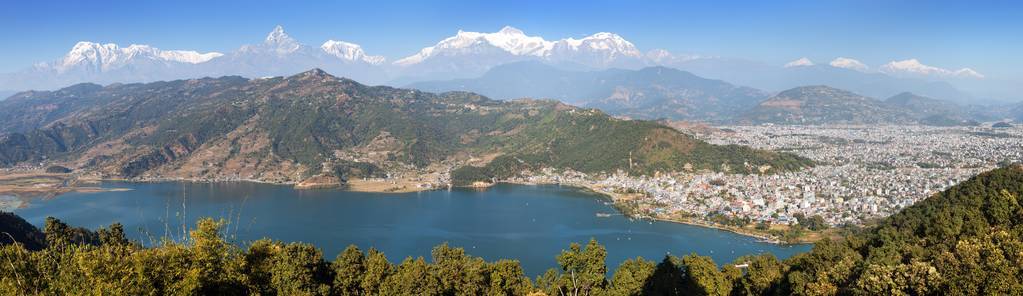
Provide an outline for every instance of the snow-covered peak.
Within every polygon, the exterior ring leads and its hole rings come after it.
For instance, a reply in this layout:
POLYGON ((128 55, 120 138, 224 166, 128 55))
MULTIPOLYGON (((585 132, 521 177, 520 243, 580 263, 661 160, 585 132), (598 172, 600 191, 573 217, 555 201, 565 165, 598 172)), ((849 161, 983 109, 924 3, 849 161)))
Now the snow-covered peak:
POLYGON ((159 56, 166 60, 194 64, 204 63, 218 57, 223 56, 223 54, 218 52, 201 53, 194 51, 170 50, 165 51, 160 51, 159 56))
POLYGON ((343 41, 329 40, 321 45, 321 49, 326 53, 330 55, 347 61, 356 62, 363 62, 371 64, 382 64, 386 59, 382 56, 371 56, 366 54, 360 45, 343 41))
POLYGON ((79 64, 85 64, 102 63, 105 57, 112 56, 119 47, 114 43, 103 44, 85 41, 80 41, 66 54, 57 66, 70 67, 79 64))
POLYGON ((984 78, 986 77, 982 74, 970 68, 963 68, 952 72, 957 76, 961 77, 980 78, 984 78))
POLYGON ((290 36, 286 34, 283 27, 281 25, 277 25, 267 36, 265 39, 265 43, 278 43, 293 40, 290 36))
POLYGON ((149 60, 153 61, 195 64, 203 63, 223 55, 217 52, 200 53, 195 51, 175 50, 163 50, 147 45, 141 45, 133 44, 126 47, 121 47, 112 43, 103 44, 85 41, 77 43, 62 59, 52 64, 52 67, 60 73, 83 67, 88 70, 101 72, 121 67, 138 60, 149 60))
POLYGON ((287 34, 282 26, 278 25, 268 34, 264 41, 264 44, 274 49, 277 53, 282 54, 290 53, 298 50, 301 48, 301 44, 287 34))
POLYGON ((948 77, 973 78, 984 78, 985 76, 969 68, 964 68, 957 70, 951 70, 924 64, 916 59, 909 59, 900 61, 892 61, 881 66, 880 69, 882 72, 894 75, 910 75, 925 76, 948 77))
POLYGON ((881 66, 881 71, 888 73, 906 72, 927 75, 938 74, 943 73, 948 70, 922 64, 918 59, 906 59, 908 60, 896 61, 892 61, 881 66))
POLYGON ((527 35, 522 31, 514 27, 506 26, 494 33, 484 33, 459 30, 454 36, 443 39, 435 45, 424 48, 414 55, 394 61, 398 65, 410 65, 417 64, 435 55, 444 53, 469 52, 480 47, 494 47, 516 56, 544 56, 553 44, 540 37, 527 35))
POLYGON ((802 58, 792 61, 784 65, 785 68, 800 67, 809 66, 813 66, 814 64, 811 60, 805 57, 802 57, 802 58))
POLYGON ((500 30, 497 32, 499 33, 511 35, 524 35, 524 32, 519 29, 509 26, 505 26, 500 30))
POLYGON ((497 47, 505 50, 515 55, 528 55, 541 56, 550 48, 551 43, 538 36, 528 36, 522 31, 514 27, 506 26, 496 33, 486 34, 481 34, 484 39, 490 44, 497 47))
POLYGON ((495 33, 483 33, 459 30, 456 35, 443 39, 435 45, 424 48, 414 55, 397 60, 394 64, 404 66, 414 65, 436 56, 476 55, 492 53, 494 49, 517 57, 534 58, 546 60, 592 63, 596 66, 604 66, 613 64, 623 58, 634 60, 639 60, 643 58, 643 53, 638 50, 635 45, 616 34, 607 32, 597 33, 580 39, 568 38, 555 41, 548 41, 538 36, 528 36, 521 30, 510 26, 506 26, 495 33))
POLYGON ((838 57, 830 62, 829 65, 833 67, 849 69, 858 71, 862 72, 866 72, 869 68, 868 66, 861 62, 857 60, 850 58, 842 57, 838 57))
POLYGON ((93 52, 100 50, 109 50, 118 46, 112 43, 104 44, 86 41, 81 41, 76 43, 69 53, 69 55, 76 54, 83 54, 93 52))
POLYGON ((568 38, 558 41, 559 45, 555 45, 561 48, 565 48, 577 51, 585 50, 592 51, 604 51, 613 54, 618 54, 631 57, 639 57, 643 55, 634 45, 619 35, 607 32, 600 32, 580 39, 568 38))
POLYGON ((657 65, 668 65, 699 59, 709 58, 709 57, 692 54, 675 54, 663 49, 655 49, 648 51, 645 55, 645 59, 651 63, 657 65))

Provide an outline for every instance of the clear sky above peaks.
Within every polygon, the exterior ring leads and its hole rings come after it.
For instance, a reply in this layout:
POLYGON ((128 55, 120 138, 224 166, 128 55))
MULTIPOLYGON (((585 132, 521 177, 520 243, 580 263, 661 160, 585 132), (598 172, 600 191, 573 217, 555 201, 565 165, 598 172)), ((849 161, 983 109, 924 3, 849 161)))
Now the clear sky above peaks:
POLYGON ((749 59, 777 65, 805 56, 822 65, 839 56, 857 59, 873 68, 893 60, 918 59, 925 64, 951 69, 970 67, 990 77, 1013 79, 1022 75, 1023 31, 1023 1, 862 1, 847 1, 465 1, 71 1, 0 1, 0 26, 7 29, 0 50, 0 72, 11 72, 61 57, 78 41, 126 44, 146 44, 165 49, 229 52, 244 44, 259 43, 275 25, 283 25, 288 34, 305 44, 318 45, 330 38, 361 44, 368 54, 383 55, 392 61, 411 54, 461 30, 493 32, 508 24, 548 40, 583 36, 602 31, 618 33, 644 51, 661 48, 676 52, 749 59))

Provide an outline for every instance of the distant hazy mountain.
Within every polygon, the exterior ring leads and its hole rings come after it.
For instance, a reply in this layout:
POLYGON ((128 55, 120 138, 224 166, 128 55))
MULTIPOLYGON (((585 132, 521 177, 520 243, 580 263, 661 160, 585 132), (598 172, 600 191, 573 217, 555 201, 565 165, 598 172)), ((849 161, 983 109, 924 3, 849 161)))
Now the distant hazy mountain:
POLYGON ((1014 106, 1010 111, 1010 115, 1012 119, 1018 122, 1023 122, 1023 103, 1019 103, 1014 106))
POLYGON ((342 41, 329 40, 318 47, 303 44, 286 34, 282 26, 277 26, 261 43, 241 46, 238 50, 201 65, 201 73, 208 76, 238 75, 249 77, 281 76, 299 72, 313 68, 321 68, 326 71, 354 79, 376 83, 386 80, 385 69, 380 66, 386 62, 382 56, 367 55, 359 45, 342 41))
POLYGON ((826 85, 873 97, 883 98, 893 96, 906 91, 930 97, 958 103, 965 105, 979 103, 971 95, 963 92, 946 82, 894 77, 884 73, 873 72, 869 73, 830 65, 820 65, 801 63, 791 64, 787 67, 774 66, 756 62, 738 59, 708 58, 699 58, 666 65, 688 71, 700 76, 728 81, 734 83, 771 91, 778 91, 806 85, 826 85))
POLYGON ((413 83, 406 86, 422 90, 439 92, 448 91, 470 91, 482 94, 492 98, 505 100, 521 98, 550 98, 577 105, 581 105, 587 101, 579 99, 595 97, 599 92, 594 89, 577 90, 577 87, 565 87, 586 84, 594 84, 600 74, 596 71, 572 71, 534 61, 526 61, 501 65, 493 68, 478 78, 428 81, 413 83))
POLYGON ((924 64, 916 59, 908 59, 900 61, 893 61, 880 66, 880 71, 884 73, 890 74, 896 77, 914 77, 918 78, 941 77, 970 78, 985 78, 984 75, 970 68, 964 68, 956 70, 945 69, 924 64))
POLYGON ((638 70, 571 71, 539 62, 520 62, 495 67, 479 78, 413 83, 410 87, 431 91, 445 91, 460 90, 476 92, 495 98, 510 99, 527 97, 555 99, 575 105, 598 108, 612 114, 645 119, 664 118, 682 120, 720 121, 729 119, 754 105, 770 95, 755 89, 736 86, 723 81, 707 79, 680 70, 663 67, 649 67, 638 70))
POLYGON ((905 92, 886 99, 884 103, 900 108, 909 109, 912 115, 921 118, 936 115, 948 115, 957 113, 959 108, 956 104, 949 102, 918 95, 909 92, 905 92))
POLYGON ((917 95, 909 92, 905 92, 889 98, 885 100, 885 104, 902 111, 915 119, 921 124, 942 126, 959 125, 974 125, 978 123, 970 118, 973 118, 968 110, 953 103, 947 101, 939 100, 917 95))
POLYGON ((791 124, 823 124, 832 123, 855 124, 897 123, 909 123, 915 121, 902 110, 893 108, 878 100, 848 91, 825 86, 805 86, 784 91, 762 102, 742 116, 741 121, 757 124, 762 123, 791 124))

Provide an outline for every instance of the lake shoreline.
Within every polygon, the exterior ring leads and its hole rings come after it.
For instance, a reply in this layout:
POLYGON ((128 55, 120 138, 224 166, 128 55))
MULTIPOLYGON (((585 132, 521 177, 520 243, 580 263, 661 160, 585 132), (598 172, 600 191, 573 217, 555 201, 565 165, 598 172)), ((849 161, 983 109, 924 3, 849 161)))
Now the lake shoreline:
POLYGON ((787 246, 763 242, 751 237, 704 227, 629 219, 612 209, 607 195, 567 184, 557 185, 520 186, 516 184, 499 184, 485 191, 462 188, 398 194, 369 194, 340 190, 298 190, 291 187, 251 182, 103 182, 100 186, 107 188, 130 188, 130 192, 74 193, 50 199, 34 199, 31 205, 13 211, 34 225, 42 226, 46 217, 56 217, 70 224, 94 229, 121 222, 130 238, 150 243, 163 236, 184 237, 185 229, 194 229, 194 220, 203 217, 230 219, 230 241, 243 244, 266 238, 315 245, 331 256, 343 251, 349 245, 376 248, 395 258, 429 256, 433 247, 446 242, 489 260, 509 258, 522 260, 524 269, 531 275, 540 275, 548 268, 557 267, 550 254, 556 254, 571 244, 595 239, 615 250, 607 255, 609 264, 614 265, 634 257, 655 258, 667 253, 697 253, 710 255, 718 262, 730 262, 742 255, 768 252, 784 258, 809 249, 810 245, 787 246))
POLYGON ((106 188, 98 187, 93 180, 83 179, 76 175, 68 173, 53 173, 36 170, 26 171, 8 172, 0 173, 0 195, 7 196, 12 196, 20 199, 45 198, 49 198, 68 193, 90 193, 107 192, 128 190, 123 188, 106 188))
POLYGON ((619 208, 619 202, 627 199, 625 194, 604 191, 592 185, 551 183, 520 182, 514 181, 501 181, 496 183, 533 186, 552 185, 571 187, 583 192, 599 195, 610 200, 614 205, 615 210, 626 217, 632 219, 647 219, 657 221, 688 225, 724 231, 744 236, 755 238, 762 242, 780 245, 791 245, 812 244, 820 240, 814 240, 802 238, 796 241, 792 242, 783 241, 769 234, 755 233, 729 226, 690 220, 682 220, 659 217, 647 216, 639 216, 628 213, 619 208))
MULTIPOLYGON (((780 245, 788 245, 811 244, 817 241, 803 238, 792 242, 783 241, 772 235, 752 232, 734 227, 684 219, 676 219, 632 214, 622 210, 619 203, 629 199, 625 194, 606 191, 594 185, 580 184, 547 183, 525 182, 508 180, 503 180, 484 187, 478 186, 466 186, 448 187, 475 190, 487 190, 494 185, 503 184, 532 186, 553 185, 570 187, 578 191, 600 196, 611 202, 616 211, 628 218, 633 219, 651 220, 682 224, 725 231, 740 235, 754 238, 762 242, 780 245)), ((230 180, 208 180, 181 178, 111 179, 92 179, 88 181, 97 182, 155 183, 172 182, 185 182, 205 184, 241 182, 282 186, 289 186, 298 190, 333 190, 370 193, 386 193, 397 194, 441 190, 445 188, 412 186, 404 180, 391 181, 385 180, 370 180, 354 179, 339 187, 319 189, 315 188, 295 188, 296 183, 246 179, 230 180)), ((100 187, 94 188, 89 187, 96 190, 70 191, 58 193, 56 195, 71 192, 105 192, 100 187)), ((109 190, 118 190, 117 187, 109 190)))
POLYGON ((137 179, 106 178, 96 179, 96 181, 107 181, 137 183, 185 182, 205 184, 238 182, 262 184, 281 186, 289 186, 297 190, 339 190, 356 192, 377 193, 405 193, 418 192, 442 189, 443 188, 416 186, 419 184, 412 181, 404 179, 393 180, 381 179, 352 179, 333 187, 325 186, 298 186, 303 182, 282 182, 254 179, 204 179, 182 178, 154 177, 153 178, 137 179))

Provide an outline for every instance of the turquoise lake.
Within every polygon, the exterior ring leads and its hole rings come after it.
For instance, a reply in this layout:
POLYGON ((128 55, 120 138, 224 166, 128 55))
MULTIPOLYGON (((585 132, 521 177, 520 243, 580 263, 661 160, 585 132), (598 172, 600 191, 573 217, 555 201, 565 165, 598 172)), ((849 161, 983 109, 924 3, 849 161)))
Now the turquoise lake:
POLYGON ((520 260, 527 274, 534 276, 556 265, 555 256, 573 242, 584 244, 591 238, 595 238, 608 249, 607 265, 611 271, 626 259, 640 256, 657 262, 666 254, 685 255, 693 252, 711 257, 719 264, 727 263, 742 255, 768 253, 784 258, 809 250, 813 245, 776 245, 724 231, 674 223, 628 219, 617 213, 603 196, 559 186, 498 185, 483 191, 459 190, 393 194, 352 192, 340 190, 296 190, 291 187, 252 183, 190 183, 186 182, 144 183, 105 182, 102 187, 131 189, 127 191, 64 194, 54 198, 33 200, 14 212, 40 228, 47 216, 56 217, 72 225, 93 228, 121 222, 131 238, 149 245, 163 237, 182 238, 182 220, 190 228, 199 217, 221 218, 232 221, 225 230, 233 242, 242 245, 264 237, 287 242, 296 241, 314 244, 323 250, 325 258, 332 259, 349 244, 355 244, 364 250, 373 247, 383 251, 392 262, 398 262, 407 256, 422 256, 428 259, 433 246, 446 242, 490 261, 503 258, 520 260), (598 217, 597 213, 611 213, 611 217, 598 217))

